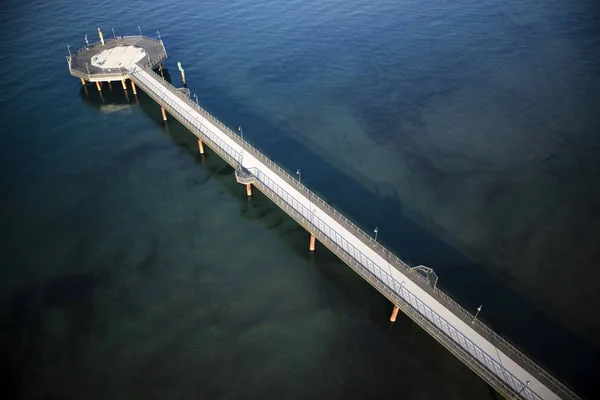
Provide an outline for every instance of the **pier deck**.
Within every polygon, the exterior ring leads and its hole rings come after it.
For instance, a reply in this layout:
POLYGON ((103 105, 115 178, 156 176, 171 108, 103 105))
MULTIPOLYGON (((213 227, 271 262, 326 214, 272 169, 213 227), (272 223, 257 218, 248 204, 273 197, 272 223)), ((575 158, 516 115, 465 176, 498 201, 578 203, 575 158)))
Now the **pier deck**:
POLYGON ((66 57, 70 73, 89 82, 104 82, 119 81, 128 78, 128 69, 140 61, 154 69, 167 58, 166 50, 161 40, 139 35, 141 36, 120 36, 100 42, 93 43, 66 57))

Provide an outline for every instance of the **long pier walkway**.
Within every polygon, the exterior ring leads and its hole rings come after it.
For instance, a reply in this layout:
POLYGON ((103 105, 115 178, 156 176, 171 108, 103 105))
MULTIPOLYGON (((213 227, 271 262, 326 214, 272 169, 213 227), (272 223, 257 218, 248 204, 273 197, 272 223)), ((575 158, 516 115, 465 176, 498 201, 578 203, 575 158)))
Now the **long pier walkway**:
POLYGON ((250 195, 252 184, 307 230, 311 235, 311 249, 314 249, 315 238, 338 256, 393 303, 506 398, 543 399, 577 399, 578 397, 535 363, 487 327, 435 286, 435 277, 427 267, 411 268, 276 164, 231 130, 143 64, 138 64, 129 71, 130 79, 160 105, 198 137, 200 147, 206 144, 234 168, 238 182, 246 185, 250 195))
POLYGON ((101 94, 102 82, 120 81, 127 95, 126 80, 130 78, 134 95, 137 86, 160 105, 163 119, 167 120, 167 112, 190 130, 198 139, 200 153, 204 152, 205 144, 234 168, 237 181, 246 186, 247 195, 251 195, 253 186, 262 192, 310 233, 310 250, 314 252, 316 239, 328 248, 394 304, 391 321, 395 320, 397 312, 401 310, 453 354, 507 399, 551 400, 580 398, 542 368, 467 311, 436 286, 437 277, 431 268, 422 266, 410 267, 263 154, 189 98, 189 92, 177 90, 152 69, 156 67, 162 70, 162 63, 167 56, 162 40, 141 36, 128 36, 105 40, 99 28, 100 42, 93 43, 67 57, 70 73, 80 79, 86 91, 86 82, 94 82, 101 94))

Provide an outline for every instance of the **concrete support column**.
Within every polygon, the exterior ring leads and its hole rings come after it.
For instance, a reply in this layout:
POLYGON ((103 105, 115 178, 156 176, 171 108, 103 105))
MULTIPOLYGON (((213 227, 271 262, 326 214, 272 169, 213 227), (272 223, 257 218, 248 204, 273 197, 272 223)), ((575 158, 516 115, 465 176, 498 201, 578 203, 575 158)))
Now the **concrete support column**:
POLYGON ((399 309, 398 307, 394 305, 394 306, 390 319, 391 322, 395 322, 396 320, 399 309))
POLYGON ((102 89, 101 82, 97 81, 96 84, 98 91, 102 91, 102 89))
POLYGON ((134 82, 132 79, 131 83, 134 96, 135 95, 137 94, 136 87, 134 82))
POLYGON ((198 139, 199 149, 199 151, 201 155, 204 154, 204 150, 203 143, 200 139, 198 139))
POLYGON ((309 250, 312 252, 316 251, 315 250, 315 245, 316 239, 314 235, 312 233, 310 237, 310 241, 309 250))
POLYGON ((246 184, 246 189, 247 195, 249 198, 252 194, 252 185, 250 184, 246 184))
POLYGON ((162 71, 163 69, 162 63, 159 63, 159 71, 162 71))
POLYGON ((161 110, 162 116, 164 121, 167 121, 167 117, 165 109, 161 106, 161 110))
POLYGON ((82 78, 80 78, 82 85, 85 85, 86 83, 84 79, 82 78))
POLYGON ((122 79, 122 86, 124 90, 127 90, 127 86, 125 80, 126 79, 122 79))

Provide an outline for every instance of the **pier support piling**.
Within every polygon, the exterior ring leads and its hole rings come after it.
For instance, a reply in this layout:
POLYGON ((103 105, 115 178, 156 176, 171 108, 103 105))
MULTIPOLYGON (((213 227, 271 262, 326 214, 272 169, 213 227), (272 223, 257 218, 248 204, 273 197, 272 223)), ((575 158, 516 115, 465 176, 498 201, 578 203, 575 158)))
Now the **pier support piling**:
POLYGON ((101 93, 102 89, 101 82, 97 81, 96 84, 98 91, 100 91, 101 93))
POLYGON ((125 92, 127 90, 127 86, 125 80, 126 79, 122 79, 122 86, 125 92))
POLYGON ((165 109, 161 106, 161 110, 163 121, 167 121, 167 117, 165 109))
POLYGON ((199 151, 199 152, 202 156, 204 154, 204 150, 203 143, 201 139, 198 139, 199 151))
POLYGON ((80 78, 82 85, 85 85, 86 83, 84 79, 82 78, 80 78))
POLYGON ((159 71, 162 71, 163 69, 162 63, 159 63, 158 67, 159 65, 159 71))
POLYGON ((315 250, 315 245, 316 239, 314 235, 312 233, 310 237, 310 241, 309 250, 312 252, 316 251, 315 250))
POLYGON ((398 307, 394 305, 394 306, 390 319, 391 322, 395 322, 396 320, 399 309, 398 307))
POLYGON ((135 95, 137 95, 136 87, 134 82, 132 79, 131 83, 134 96, 135 95))
POLYGON ((246 189, 247 195, 249 198, 252 194, 252 186, 249 182, 247 185, 246 183, 246 189))

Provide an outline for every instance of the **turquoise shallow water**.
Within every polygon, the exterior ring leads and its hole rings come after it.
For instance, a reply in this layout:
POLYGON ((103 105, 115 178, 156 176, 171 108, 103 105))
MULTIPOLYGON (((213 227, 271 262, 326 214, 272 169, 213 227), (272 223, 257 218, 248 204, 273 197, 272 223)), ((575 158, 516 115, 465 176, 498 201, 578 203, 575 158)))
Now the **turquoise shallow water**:
POLYGON ((240 0, 231 2, 121 3, 27 1, 9 4, 1 17, 3 75, 0 100, 4 113, 1 166, 2 182, 1 314, 3 378, 9 380, 15 398, 433 398, 492 399, 494 392, 405 317, 392 326, 388 325, 389 303, 323 248, 308 255, 308 235, 259 193, 249 202, 227 165, 210 152, 201 160, 192 136, 172 120, 164 127, 157 105, 141 94, 139 107, 125 99, 118 84, 104 91, 104 104, 91 86, 88 97, 66 69, 66 43, 77 49, 101 27, 105 34, 136 34, 138 25, 150 36, 159 28, 170 57, 166 64, 177 87, 180 83, 175 61, 183 62, 190 87, 202 105, 232 127, 242 123, 246 137, 289 171, 302 170, 302 180, 370 232, 379 225, 379 239, 410 263, 432 266, 440 276, 440 284, 470 310, 483 303, 482 318, 590 397, 595 393, 600 326, 599 274, 595 270, 599 227, 597 175, 599 79, 598 7, 591 2, 407 1, 271 1, 259 3, 240 0))

